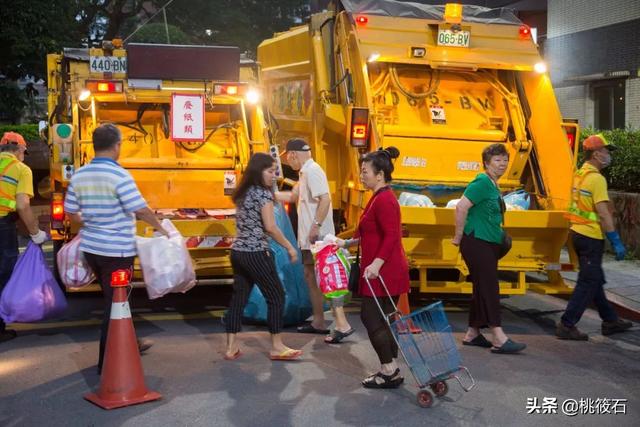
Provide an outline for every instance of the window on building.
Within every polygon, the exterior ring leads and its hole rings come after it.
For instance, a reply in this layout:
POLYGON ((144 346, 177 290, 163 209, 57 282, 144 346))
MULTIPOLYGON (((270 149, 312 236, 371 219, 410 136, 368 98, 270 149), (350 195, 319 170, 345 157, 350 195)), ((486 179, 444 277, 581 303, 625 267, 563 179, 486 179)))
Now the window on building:
POLYGON ((604 129, 625 128, 625 80, 610 80, 594 84, 593 88, 595 113, 594 125, 598 129, 604 129))

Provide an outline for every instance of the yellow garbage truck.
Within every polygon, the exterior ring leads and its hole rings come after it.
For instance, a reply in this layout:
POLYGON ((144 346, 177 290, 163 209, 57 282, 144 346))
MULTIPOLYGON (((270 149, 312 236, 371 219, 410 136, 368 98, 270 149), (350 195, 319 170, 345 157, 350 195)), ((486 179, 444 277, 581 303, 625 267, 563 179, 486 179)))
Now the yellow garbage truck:
POLYGON ((311 16, 309 23, 275 35, 258 46, 258 62, 270 129, 278 146, 292 136, 308 138, 315 158, 327 171, 334 208, 344 236, 352 233, 369 196, 359 181, 359 158, 366 152, 387 146, 396 146, 401 153, 395 164, 393 188, 399 197, 429 201, 402 206, 403 244, 410 264, 412 284, 424 293, 471 293, 468 270, 451 239, 454 233, 454 210, 445 206, 460 197, 466 185, 482 170, 481 151, 490 144, 503 143, 511 155, 508 169, 498 184, 503 192, 525 191, 529 197, 527 209, 506 211, 505 227, 513 238, 513 250, 499 262, 501 294, 524 294, 528 289, 548 293, 569 292, 559 272, 573 267, 571 263, 561 263, 560 256, 568 234, 568 223, 563 214, 568 205, 574 162, 566 131, 576 136, 577 124, 563 123, 551 83, 530 28, 508 10, 456 4, 437 6, 387 0, 342 0, 311 16))
MULTIPOLYGON (((161 45, 131 43, 124 47, 119 40, 103 43, 102 48, 66 49, 61 53, 48 55, 48 142, 52 150, 50 165, 51 187, 51 227, 55 253, 76 231, 65 219, 63 204, 65 190, 73 173, 93 158, 92 131, 102 123, 116 123, 123 135, 120 162, 132 175, 149 205, 160 217, 170 218, 186 238, 199 281, 203 283, 230 283, 231 269, 228 255, 230 242, 235 233, 234 208, 230 196, 252 152, 267 150, 264 119, 253 88, 239 80, 241 75, 251 75, 251 61, 241 60, 240 49, 233 47, 161 45), (240 71, 246 65, 248 73, 240 71)), ((139 222, 138 233, 145 236, 150 231, 139 222)))

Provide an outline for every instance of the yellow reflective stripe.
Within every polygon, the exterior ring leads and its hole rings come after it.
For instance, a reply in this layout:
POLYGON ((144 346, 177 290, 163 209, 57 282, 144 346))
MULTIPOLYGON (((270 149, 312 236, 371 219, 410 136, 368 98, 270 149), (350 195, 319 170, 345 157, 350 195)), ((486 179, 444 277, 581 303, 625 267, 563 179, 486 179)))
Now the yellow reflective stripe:
MULTIPOLYGON (((5 173, 10 167, 18 162, 15 158, 2 158, 0 161, 0 181, 4 182, 7 184, 12 185, 17 187, 17 181, 5 174, 5 173)), ((12 212, 16 210, 16 204, 15 195, 11 195, 0 190, 0 211, 5 212, 12 212)))
POLYGON ((587 176, 591 173, 599 173, 594 170, 587 170, 581 168, 574 174, 574 180, 578 182, 572 190, 572 202, 568 210, 570 215, 569 219, 586 221, 587 222, 599 222, 599 218, 596 212, 582 209, 580 207, 586 207, 584 203, 580 200, 582 195, 582 197, 592 197, 592 194, 586 190, 580 188, 587 176))
POLYGON ((569 207, 569 212, 574 215, 578 216, 578 217, 586 219, 593 222, 597 222, 600 220, 599 219, 598 215, 594 212, 590 211, 586 211, 579 209, 577 206, 573 205, 569 207))
POLYGON ((16 209, 16 201, 14 200, 10 200, 2 198, 0 198, 0 210, 5 210, 1 208, 6 208, 11 211, 15 211, 16 209))

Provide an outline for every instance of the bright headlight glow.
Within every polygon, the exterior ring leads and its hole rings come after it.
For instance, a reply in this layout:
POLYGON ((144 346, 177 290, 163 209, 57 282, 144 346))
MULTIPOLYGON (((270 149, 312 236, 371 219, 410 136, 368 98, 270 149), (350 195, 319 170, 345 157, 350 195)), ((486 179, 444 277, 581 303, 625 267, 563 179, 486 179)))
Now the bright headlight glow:
POLYGON ((91 95, 91 92, 87 89, 83 89, 80 93, 78 97, 79 101, 84 101, 88 99, 91 95))
POLYGON ((260 92, 254 88, 250 88, 245 95, 247 103, 252 104, 256 104, 259 102, 260 98, 260 92))
POLYGON ((539 62, 534 65, 534 71, 541 74, 547 72, 547 65, 543 62, 539 62))
POLYGON ((370 62, 374 62, 378 60, 380 56, 380 54, 376 52, 374 52, 368 57, 367 62, 372 63, 370 62))

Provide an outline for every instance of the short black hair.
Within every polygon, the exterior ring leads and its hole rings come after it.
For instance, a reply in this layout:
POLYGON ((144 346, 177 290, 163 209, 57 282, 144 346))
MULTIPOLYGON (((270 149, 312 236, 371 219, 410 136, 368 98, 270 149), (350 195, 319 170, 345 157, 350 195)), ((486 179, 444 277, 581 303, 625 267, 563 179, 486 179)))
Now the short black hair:
POLYGON ((385 182, 388 183, 392 181, 392 173, 394 170, 393 160, 399 157, 399 150, 395 147, 390 146, 384 149, 381 148, 367 154, 362 158, 361 163, 370 163, 374 173, 377 174, 382 171, 384 175, 385 182))
POLYGON ((509 153, 506 148, 504 144, 499 143, 495 143, 490 145, 484 149, 483 148, 482 154, 482 158, 483 166, 486 170, 486 164, 490 161, 492 157, 496 156, 505 155, 509 158, 509 153))
POLYGON ((94 130, 93 135, 93 147, 95 152, 108 150, 114 147, 117 143, 121 141, 122 136, 120 131, 116 125, 110 124, 102 124, 94 130))

